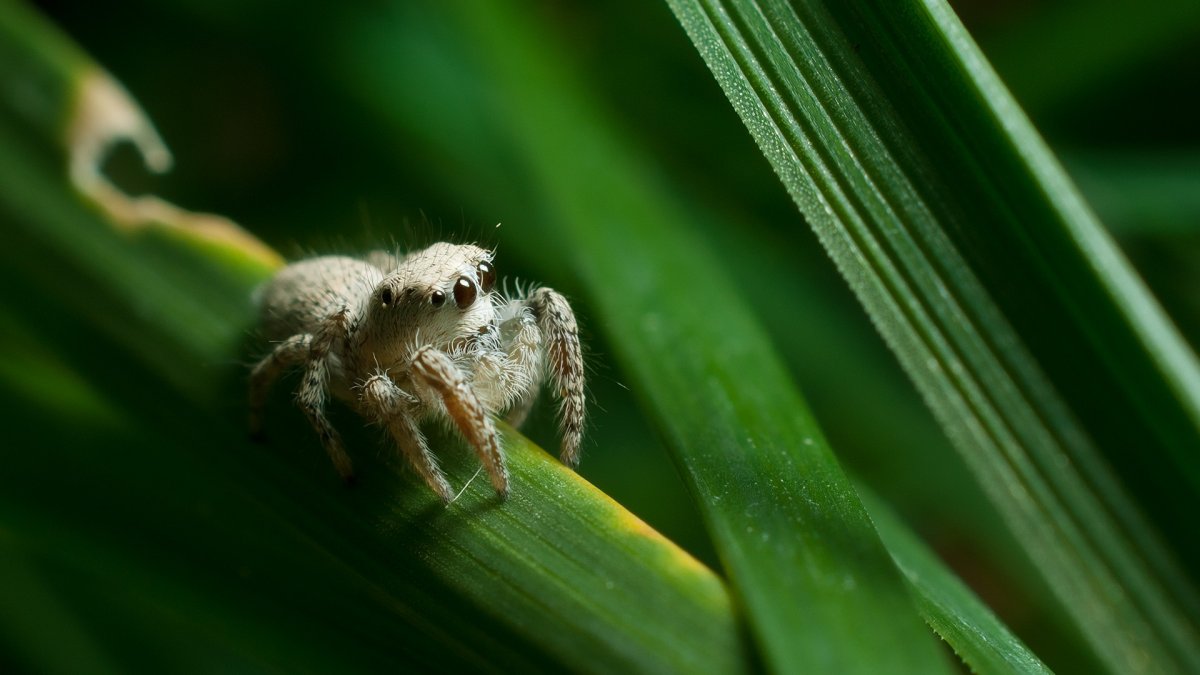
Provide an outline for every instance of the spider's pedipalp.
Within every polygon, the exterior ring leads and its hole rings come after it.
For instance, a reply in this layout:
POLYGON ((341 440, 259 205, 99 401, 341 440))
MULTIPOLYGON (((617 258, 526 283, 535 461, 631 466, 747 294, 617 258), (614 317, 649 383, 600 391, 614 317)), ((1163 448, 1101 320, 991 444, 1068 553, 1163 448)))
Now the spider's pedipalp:
POLYGON ((489 412, 481 403, 461 371, 445 353, 432 347, 423 347, 413 356, 412 366, 414 374, 441 397, 447 413, 456 427, 478 455, 489 475, 494 488, 502 498, 508 497, 509 479, 503 456, 500 452, 497 434, 489 412))

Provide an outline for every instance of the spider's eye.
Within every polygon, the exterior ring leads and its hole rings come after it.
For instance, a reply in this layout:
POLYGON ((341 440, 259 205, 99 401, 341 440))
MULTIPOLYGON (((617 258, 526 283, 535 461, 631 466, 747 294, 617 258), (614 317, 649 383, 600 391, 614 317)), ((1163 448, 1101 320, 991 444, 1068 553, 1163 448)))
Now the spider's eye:
POLYGON ((477 296, 477 290, 475 285, 466 277, 460 277, 456 283, 453 290, 456 304, 461 310, 468 307, 474 302, 477 296))
POLYGON ((440 307, 445 303, 446 295, 442 290, 434 290, 430 297, 430 303, 435 307, 440 307))
POLYGON ((386 306, 390 305, 394 299, 393 291, 389 288, 384 288, 380 294, 380 299, 383 305, 386 306))
POLYGON ((496 280, 496 272, 492 264, 486 261, 481 261, 478 266, 481 289, 486 293, 491 291, 495 284, 496 280))

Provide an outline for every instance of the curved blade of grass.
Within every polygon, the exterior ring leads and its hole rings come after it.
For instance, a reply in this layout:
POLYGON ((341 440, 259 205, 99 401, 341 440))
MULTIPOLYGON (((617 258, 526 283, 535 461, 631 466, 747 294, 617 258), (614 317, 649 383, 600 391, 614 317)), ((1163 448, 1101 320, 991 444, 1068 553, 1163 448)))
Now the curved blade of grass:
MULTIPOLYGON (((865 4, 671 0, 671 5, 747 126, 937 415, 1096 649, 1114 670, 1193 671, 1200 663, 1196 593, 1105 462, 1128 463, 1127 447, 1139 447, 1136 490, 1170 536, 1191 526, 1170 518, 1179 501, 1194 503, 1200 483, 1200 458, 1195 452, 1200 414, 1200 379, 1196 362, 1107 238, 946 6, 937 0, 865 4), (1154 499, 1177 500, 1170 511, 1154 499)), ((1193 558, 1194 537, 1170 537, 1183 556, 1193 558)))
MULTIPOLYGON (((42 581, 37 597, 64 607, 28 607, 2 639, 30 670, 44 670, 68 655, 53 651, 62 641, 28 640, 48 628, 38 615, 68 615, 76 625, 74 642, 88 644, 123 670, 177 670, 198 658, 224 670, 258 664, 287 669, 362 671, 405 665, 424 670, 542 671, 569 668, 737 671, 738 647, 712 628, 714 613, 730 611, 719 581, 517 436, 506 439, 513 470, 523 488, 514 510, 496 508, 485 483, 479 482, 448 510, 425 499, 418 480, 385 481, 386 467, 370 462, 370 481, 352 493, 337 490, 335 482, 309 479, 318 463, 298 468, 267 456, 232 462, 214 448, 238 448, 237 431, 231 432, 118 354, 108 365, 138 379, 137 394, 89 388, 85 382, 55 382, 51 399, 25 395, 5 403, 23 422, 12 426, 6 472, 0 479, 0 546, 27 569, 2 583, 6 599, 31 598, 32 587, 13 588, 22 578, 42 581), (707 635, 715 645, 692 644, 692 631, 707 635), (560 528, 554 513, 571 513, 571 527, 560 528), (614 533, 603 537, 613 553, 601 551, 596 531, 614 533), (180 436, 178 423, 207 432, 180 436), (101 409, 91 425, 79 410, 101 409), (626 621, 650 622, 622 630, 613 627, 626 621), (538 583, 519 581, 537 572, 538 583), (547 636, 527 634, 540 626, 547 636)), ((5 347, 21 346, 22 364, 3 369, 2 390, 22 394, 47 385, 45 360, 54 367, 63 349, 41 357, 36 349, 6 341, 5 347)), ((73 671, 92 670, 104 664, 84 654, 73 671)), ((456 461, 451 474, 461 482, 473 468, 456 461)))
MULTIPOLYGON (((295 448, 249 446, 242 436, 244 372, 238 348, 252 321, 249 292, 272 268, 261 248, 187 228, 189 221, 122 229, 105 204, 86 203, 67 180, 67 127, 23 114, 9 87, 0 96, 0 220, 6 223, 2 274, 8 338, 25 329, 30 338, 6 347, 2 378, 6 412, 22 416, 5 444, 5 471, 0 474, 0 541, 28 577, 41 577, 48 590, 19 597, 62 597, 78 622, 74 642, 98 645, 100 669, 106 657, 123 668, 158 670, 205 662, 222 669, 250 665, 338 671, 380 669, 384 664, 514 671, 540 670, 737 672, 751 665, 724 585, 714 574, 514 432, 504 434, 515 496, 497 506, 484 483, 477 483, 447 510, 409 476, 399 480, 368 453, 357 453, 366 481, 353 492, 338 490, 323 463, 295 459, 319 454, 294 416, 295 448)), ((65 103, 93 70, 46 60, 41 75, 56 78, 65 103)), ((0 38, 30 30, 60 39, 15 5, 0 5, 0 38)), ((65 662, 23 638, 31 668, 65 662)), ((453 481, 466 482, 469 463, 451 461, 453 481)), ((42 43, 34 39, 23 53, 36 56, 42 43)), ((26 67, 2 74, 22 77, 26 67)))
POLYGON ((859 493, 870 512, 876 528, 913 592, 922 615, 933 630, 948 643, 973 672, 981 675, 1011 673, 1049 674, 1050 670, 1014 635, 1000 622, 986 605, 961 581, 899 520, 889 507, 870 491, 859 485, 859 493))

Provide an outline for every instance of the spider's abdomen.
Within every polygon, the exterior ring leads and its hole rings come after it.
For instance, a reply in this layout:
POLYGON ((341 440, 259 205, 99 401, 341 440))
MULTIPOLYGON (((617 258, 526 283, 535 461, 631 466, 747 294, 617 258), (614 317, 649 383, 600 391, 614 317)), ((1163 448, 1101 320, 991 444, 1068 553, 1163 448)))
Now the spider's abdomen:
POLYGON ((323 321, 345 307, 353 315, 360 313, 375 287, 385 275, 378 267, 361 260, 342 256, 324 256, 298 262, 287 266, 261 287, 256 295, 261 315, 261 330, 268 340, 282 340, 299 333, 314 333, 323 321))

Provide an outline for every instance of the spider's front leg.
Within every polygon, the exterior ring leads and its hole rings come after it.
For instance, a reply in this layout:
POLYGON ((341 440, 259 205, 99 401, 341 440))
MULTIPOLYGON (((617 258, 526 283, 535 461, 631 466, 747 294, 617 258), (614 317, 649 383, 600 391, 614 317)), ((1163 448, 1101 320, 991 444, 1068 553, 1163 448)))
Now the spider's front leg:
POLYGON ((559 400, 559 420, 562 437, 561 461, 572 468, 578 465, 582 432, 585 420, 585 401, 583 360, 576 319, 570 306, 562 295, 549 288, 539 288, 530 295, 526 302, 533 312, 548 355, 550 374, 556 396, 559 400))
POLYGON ((364 382, 360 391, 359 401, 364 413, 375 422, 386 427, 404 455, 431 489, 446 502, 450 502, 454 496, 450 485, 437 465, 436 461, 411 412, 416 399, 396 385, 386 373, 376 373, 364 382))
POLYGON ((503 498, 507 498, 509 487, 509 479, 503 456, 500 452, 497 434, 489 412, 482 404, 464 375, 447 354, 435 348, 427 346, 418 350, 412 359, 412 371, 419 380, 430 387, 440 396, 451 419, 460 432, 475 451, 488 472, 495 491, 503 498))

